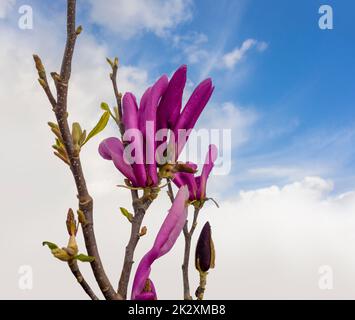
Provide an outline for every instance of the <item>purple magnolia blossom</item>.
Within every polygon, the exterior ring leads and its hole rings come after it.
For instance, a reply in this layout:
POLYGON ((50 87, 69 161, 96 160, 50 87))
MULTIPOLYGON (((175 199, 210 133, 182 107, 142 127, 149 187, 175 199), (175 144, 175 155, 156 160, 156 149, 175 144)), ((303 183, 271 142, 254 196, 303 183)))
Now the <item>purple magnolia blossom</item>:
POLYGON ((173 160, 176 161, 184 146, 188 137, 188 133, 183 141, 176 141, 180 130, 189 130, 193 128, 211 96, 214 89, 211 79, 204 80, 194 91, 182 111, 182 101, 183 93, 186 82, 186 77, 187 67, 184 65, 177 70, 169 81, 166 74, 159 78, 154 85, 148 88, 143 95, 140 102, 139 109, 135 96, 131 93, 126 93, 123 98, 122 103, 123 122, 125 129, 125 134, 124 139, 134 152, 134 161, 130 161, 124 151, 124 145, 118 138, 109 138, 101 142, 99 148, 99 152, 102 157, 107 160, 112 160, 117 169, 130 180, 134 187, 138 187, 157 186, 159 182, 156 159, 162 159, 166 145, 167 137, 163 137, 162 141, 157 141, 156 134, 158 130, 171 131, 174 136, 173 143, 174 155, 173 160), (162 148, 157 153, 157 148, 164 143, 162 148))
MULTIPOLYGON (((214 145, 210 145, 202 171, 201 175, 197 177, 194 176, 194 174, 190 173, 179 172, 175 174, 173 181, 179 189, 182 185, 187 185, 189 189, 189 200, 192 201, 196 200, 199 201, 203 201, 206 197, 206 187, 208 178, 214 166, 214 162, 216 161, 218 153, 218 148, 214 145)), ((192 169, 197 169, 197 165, 193 163, 188 163, 192 169)))
MULTIPOLYGON (((180 154, 189 136, 190 131, 195 125, 198 119, 208 102, 214 90, 214 87, 210 78, 203 81, 198 85, 191 95, 184 108, 182 109, 183 92, 185 87, 187 76, 187 69, 186 65, 183 65, 175 72, 170 81, 167 89, 158 107, 158 129, 171 129, 174 138, 171 142, 175 145, 174 152, 174 158, 170 160, 176 161, 180 154), (179 131, 186 132, 185 138, 179 139, 179 131)), ((166 142, 167 138, 165 138, 159 143, 161 144, 166 142)))
POLYGON ((138 266, 133 283, 131 300, 156 300, 157 298, 156 290, 152 281, 149 277, 151 270, 151 266, 155 260, 169 252, 175 243, 180 234, 187 219, 188 209, 187 203, 189 196, 189 194, 187 186, 183 186, 179 190, 171 208, 164 221, 158 233, 153 246, 143 257, 138 266))

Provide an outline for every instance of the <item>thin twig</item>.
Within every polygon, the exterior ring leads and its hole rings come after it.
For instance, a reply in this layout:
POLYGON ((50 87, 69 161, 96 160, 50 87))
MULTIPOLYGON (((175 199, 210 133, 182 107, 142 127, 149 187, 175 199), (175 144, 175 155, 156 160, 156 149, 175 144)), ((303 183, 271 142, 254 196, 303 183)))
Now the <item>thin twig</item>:
POLYGON ((74 260, 68 263, 70 269, 80 285, 87 294, 92 300, 99 300, 98 298, 89 285, 84 278, 79 268, 78 264, 76 260, 74 260))
POLYGON ((184 238, 185 240, 184 257, 182 268, 183 277, 184 299, 185 300, 192 300, 191 293, 190 295, 189 274, 189 263, 191 247, 191 240, 197 225, 197 220, 200 209, 195 207, 193 221, 190 230, 188 230, 188 221, 186 221, 186 222, 183 229, 184 238))
MULTIPOLYGON (((139 199, 138 192, 139 188, 125 187, 131 190, 133 208, 134 210, 134 215, 131 222, 131 232, 129 241, 125 249, 125 256, 118 286, 118 293, 123 299, 127 299, 127 291, 133 264, 134 254, 135 250, 140 238, 140 233, 141 227, 146 211, 153 200, 147 199, 139 199)), ((115 61, 111 66, 112 68, 112 73, 110 74, 117 105, 117 116, 116 121, 120 131, 123 144, 124 142, 123 138, 125 131, 124 125, 122 121, 122 94, 118 90, 117 82, 118 62, 115 61)))
POLYGON ((203 300, 206 287, 207 279, 208 272, 200 272, 200 280, 199 285, 195 293, 195 295, 197 298, 197 300, 203 300))
POLYGON ((134 212, 134 216, 131 222, 131 232, 129 241, 125 249, 125 256, 118 287, 118 292, 125 300, 127 297, 127 290, 131 272, 133 263, 134 254, 135 250, 140 238, 140 233, 141 227, 146 211, 150 205, 152 201, 150 199, 146 199, 143 201, 139 199, 137 190, 131 190, 134 212))
POLYGON ((168 188, 168 189, 167 193, 171 201, 171 203, 173 203, 175 198, 174 195, 173 189, 172 187, 171 180, 169 179, 167 179, 168 183, 167 182, 168 188))
MULTIPOLYGON (((184 258, 182 267, 183 279, 184 300, 192 300, 192 297, 190 293, 189 276, 189 263, 191 247, 191 239, 197 225, 197 221, 198 215, 200 209, 195 208, 192 226, 190 230, 188 230, 188 220, 186 220, 183 230, 184 238, 185 242, 184 253, 184 258)), ((168 195, 172 203, 174 202, 174 195, 172 185, 169 179, 168 186, 168 195)))
POLYGON ((116 120, 122 137, 123 137, 125 130, 122 120, 122 94, 118 91, 117 80, 118 64, 113 64, 112 68, 112 72, 110 75, 116 100, 117 107, 118 113, 118 117, 116 120))
POLYGON ((74 154, 74 147, 70 130, 67 118, 68 117, 67 108, 68 85, 71 73, 71 67, 76 39, 81 28, 76 29, 75 25, 76 7, 76 0, 67 0, 67 39, 61 67, 61 72, 59 76, 54 73, 55 82, 57 90, 57 100, 54 108, 53 108, 69 160, 71 169, 75 182, 78 194, 79 208, 85 215, 86 223, 82 226, 85 243, 88 254, 95 258, 91 265, 95 278, 105 298, 109 300, 122 299, 116 293, 111 284, 104 270, 99 254, 93 227, 93 200, 88 191, 81 163, 80 158, 74 154))

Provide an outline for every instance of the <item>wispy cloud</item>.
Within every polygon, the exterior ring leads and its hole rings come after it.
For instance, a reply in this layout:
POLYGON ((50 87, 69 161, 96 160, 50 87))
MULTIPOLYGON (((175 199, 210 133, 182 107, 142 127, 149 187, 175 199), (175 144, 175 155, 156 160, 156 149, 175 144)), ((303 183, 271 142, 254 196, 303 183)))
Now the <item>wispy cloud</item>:
POLYGON ((246 54, 253 48, 257 48, 257 51, 262 52, 266 50, 268 46, 268 44, 267 43, 262 41, 258 41, 254 39, 248 39, 243 42, 241 46, 236 48, 232 51, 223 55, 222 60, 222 66, 228 69, 232 69, 245 58, 246 54))
POLYGON ((1 0, 0 3, 0 19, 3 18, 5 18, 7 14, 11 9, 14 5, 16 1, 17 0, 1 0))
POLYGON ((205 34, 194 31, 189 33, 185 35, 177 35, 173 36, 172 40, 175 47, 182 50, 183 54, 187 57, 188 62, 191 64, 199 63, 208 57, 209 55, 208 51, 202 46, 208 42, 208 38, 205 34))
POLYGON ((160 0, 109 0, 103 1, 89 0, 91 4, 91 18, 93 22, 102 25, 119 34, 125 38, 129 38, 143 32, 152 32, 159 36, 164 36, 169 31, 181 23, 192 19, 192 0, 172 0, 168 1, 160 0))

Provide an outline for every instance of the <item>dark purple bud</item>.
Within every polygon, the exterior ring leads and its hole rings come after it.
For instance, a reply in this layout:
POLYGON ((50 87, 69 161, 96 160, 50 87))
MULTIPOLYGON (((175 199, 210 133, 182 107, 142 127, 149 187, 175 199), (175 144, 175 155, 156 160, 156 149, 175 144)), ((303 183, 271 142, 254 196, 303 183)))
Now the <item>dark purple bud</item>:
POLYGON ((196 269, 200 272, 207 272, 210 268, 214 268, 215 264, 215 251, 213 241, 211 235, 211 227, 208 221, 204 226, 199 237, 196 248, 195 259, 195 265, 196 269))

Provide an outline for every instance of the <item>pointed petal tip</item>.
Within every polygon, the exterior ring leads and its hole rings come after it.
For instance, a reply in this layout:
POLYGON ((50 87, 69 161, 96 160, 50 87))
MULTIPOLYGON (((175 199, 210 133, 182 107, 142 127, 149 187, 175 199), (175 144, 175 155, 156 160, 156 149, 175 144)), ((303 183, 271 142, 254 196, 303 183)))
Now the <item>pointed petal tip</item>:
POLYGON ((185 64, 181 65, 176 71, 177 72, 178 71, 185 72, 186 74, 187 70, 187 65, 185 64))
POLYGON ((98 151, 102 158, 103 158, 106 160, 112 160, 112 158, 110 148, 114 145, 118 143, 118 139, 114 137, 111 137, 104 140, 99 144, 98 151))
POLYGON ((216 145, 215 144, 211 144, 209 147, 209 154, 210 152, 212 162, 215 162, 217 158, 218 154, 218 149, 216 145))
POLYGON ((209 95, 211 95, 214 89, 213 83, 211 78, 208 78, 199 83, 195 90, 196 91, 201 90, 205 90, 209 92, 209 95))
POLYGON ((104 142, 105 141, 101 142, 98 148, 98 153, 99 151, 100 156, 106 160, 111 160, 111 158, 110 154, 109 154, 104 142))
POLYGON ((132 97, 135 98, 135 95, 131 92, 127 92, 123 95, 123 99, 132 98, 132 97))
POLYGON ((201 82, 201 84, 210 85, 212 88, 213 81, 212 83, 212 78, 207 78, 201 82))
POLYGON ((211 227, 209 221, 207 221, 204 226, 203 229, 211 229, 211 227))
POLYGON ((157 80, 157 84, 159 82, 168 82, 169 80, 168 81, 168 76, 165 74, 164 74, 157 80))
POLYGON ((123 97, 122 99, 123 107, 128 106, 126 107, 130 107, 132 103, 135 104, 136 104, 136 98, 134 94, 130 92, 126 92, 123 97))

